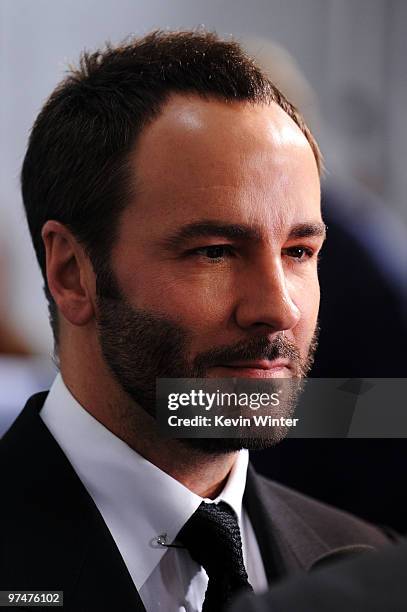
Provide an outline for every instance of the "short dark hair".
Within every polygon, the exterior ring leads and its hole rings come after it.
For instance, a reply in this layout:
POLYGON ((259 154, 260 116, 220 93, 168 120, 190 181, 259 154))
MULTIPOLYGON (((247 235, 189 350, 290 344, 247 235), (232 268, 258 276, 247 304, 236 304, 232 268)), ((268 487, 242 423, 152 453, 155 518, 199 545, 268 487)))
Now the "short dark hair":
POLYGON ((254 103, 276 103, 295 121, 310 143, 320 172, 322 163, 318 146, 300 114, 254 62, 244 52, 238 43, 232 40, 222 40, 214 33, 199 30, 178 32, 155 31, 142 38, 133 38, 118 46, 107 45, 104 49, 82 54, 78 68, 73 68, 49 97, 33 126, 22 170, 22 193, 28 223, 35 251, 45 282, 44 288, 49 305, 50 320, 56 344, 58 344, 57 308, 47 285, 45 251, 40 232, 45 222, 51 219, 62 222, 85 248, 96 274, 105 269, 115 237, 119 217, 130 199, 130 182, 129 156, 142 129, 158 115, 172 93, 196 94, 206 98, 216 98, 226 101, 246 101, 254 103))

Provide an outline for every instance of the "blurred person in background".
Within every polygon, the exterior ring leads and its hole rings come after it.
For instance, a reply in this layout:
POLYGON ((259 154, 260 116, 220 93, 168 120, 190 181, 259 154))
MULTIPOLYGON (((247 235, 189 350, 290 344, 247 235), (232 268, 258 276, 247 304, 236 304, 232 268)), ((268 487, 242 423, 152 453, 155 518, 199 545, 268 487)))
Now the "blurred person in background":
POLYGON ((25 357, 31 354, 31 350, 18 333, 10 321, 11 318, 8 313, 8 275, 11 267, 7 255, 6 247, 0 233, 0 357, 4 355, 23 356, 25 357))
POLYGON ((10 321, 8 300, 9 294, 9 277, 13 272, 5 241, 0 239, 0 437, 9 427, 20 411, 26 397, 42 389, 48 388, 55 376, 55 371, 49 359, 34 354, 30 346, 20 335, 10 321))
MULTIPOLYGON (((318 348, 310 376, 330 378, 403 378, 407 376, 407 232, 403 220, 388 206, 361 184, 350 178, 343 179, 333 129, 324 124, 315 93, 294 59, 287 50, 267 39, 253 38, 244 40, 244 47, 306 118, 308 123, 320 135, 327 166, 322 186, 322 208, 328 236, 319 264, 321 295, 319 319, 320 331, 318 348)), ((263 473, 323 500, 342 507, 372 521, 388 524, 403 532, 407 531, 407 504, 403 488, 399 486, 401 473, 406 469, 407 441, 403 439, 314 440, 288 439, 277 446, 254 457, 255 466, 263 473), (376 486, 378 473, 383 475, 383 487, 378 497, 376 486)))
POLYGON ((227 612, 343 612, 347 610, 354 612, 404 612, 407 608, 407 584, 406 579, 407 557, 407 542, 405 541, 391 549, 380 553, 374 552, 357 556, 349 550, 337 555, 328 556, 322 559, 313 572, 306 574, 300 574, 288 580, 283 581, 268 592, 257 596, 242 596, 227 612))

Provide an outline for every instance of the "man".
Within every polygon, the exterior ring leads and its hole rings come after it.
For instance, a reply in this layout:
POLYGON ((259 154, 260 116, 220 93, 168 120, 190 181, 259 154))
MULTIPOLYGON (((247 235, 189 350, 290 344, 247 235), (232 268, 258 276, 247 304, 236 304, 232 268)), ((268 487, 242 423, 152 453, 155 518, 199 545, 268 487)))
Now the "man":
MULTIPOLYGON (((248 457, 241 440, 163 439, 157 431, 154 402, 155 379, 181 377, 302 377, 309 370, 315 345, 319 294, 316 262, 326 233, 320 211, 320 150, 298 113, 234 42, 223 42, 210 33, 155 33, 123 46, 84 56, 81 63, 54 92, 34 124, 22 173, 23 198, 34 246, 44 277, 61 372, 49 393, 33 397, 2 442, 2 489, 7 492, 3 513, 1 589, 63 589, 66 610, 218 610, 240 589, 260 591, 279 576, 313 565, 315 559, 335 548, 359 543, 379 547, 388 541, 381 531, 262 479, 247 467, 248 457)), ((279 435, 272 433, 266 444, 273 444, 279 435)), ((259 442, 246 440, 247 448, 259 442)))

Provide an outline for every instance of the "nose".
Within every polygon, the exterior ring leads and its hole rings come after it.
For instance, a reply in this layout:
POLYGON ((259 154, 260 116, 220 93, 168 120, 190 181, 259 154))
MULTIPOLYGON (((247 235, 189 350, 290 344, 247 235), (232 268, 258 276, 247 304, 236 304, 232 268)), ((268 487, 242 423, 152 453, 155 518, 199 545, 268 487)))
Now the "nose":
POLYGON ((256 261, 255 265, 249 269, 244 277, 240 279, 239 301, 235 310, 236 323, 243 329, 264 326, 275 332, 289 330, 295 327, 302 314, 290 295, 290 287, 281 259, 277 257, 272 258, 268 257, 262 262, 256 261))

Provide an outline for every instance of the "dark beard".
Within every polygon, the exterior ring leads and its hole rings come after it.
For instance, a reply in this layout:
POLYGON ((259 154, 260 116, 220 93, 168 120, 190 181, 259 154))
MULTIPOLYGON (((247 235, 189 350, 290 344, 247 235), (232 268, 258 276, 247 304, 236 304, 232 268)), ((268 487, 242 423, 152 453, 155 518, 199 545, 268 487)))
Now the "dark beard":
MULTIPOLYGON (((304 378, 311 367, 317 344, 317 330, 315 333, 306 360, 302 361, 297 347, 280 334, 272 341, 264 337, 255 337, 231 346, 221 346, 197 355, 192 363, 188 360, 187 353, 189 341, 189 334, 178 325, 164 317, 133 308, 121 294, 114 280, 110 277, 107 286, 98 285, 97 311, 97 324, 100 346, 106 363, 120 386, 130 398, 150 415, 155 417, 155 404, 156 378, 205 378, 209 368, 222 363, 254 359, 264 359, 289 358, 293 364, 294 376, 298 378, 304 378)), ((285 437, 286 431, 273 427, 269 438, 183 438, 178 440, 183 445, 208 454, 220 454, 247 448, 255 450, 270 447, 285 437)), ((291 417, 300 391, 299 385, 298 390, 283 406, 281 416, 291 417)))

